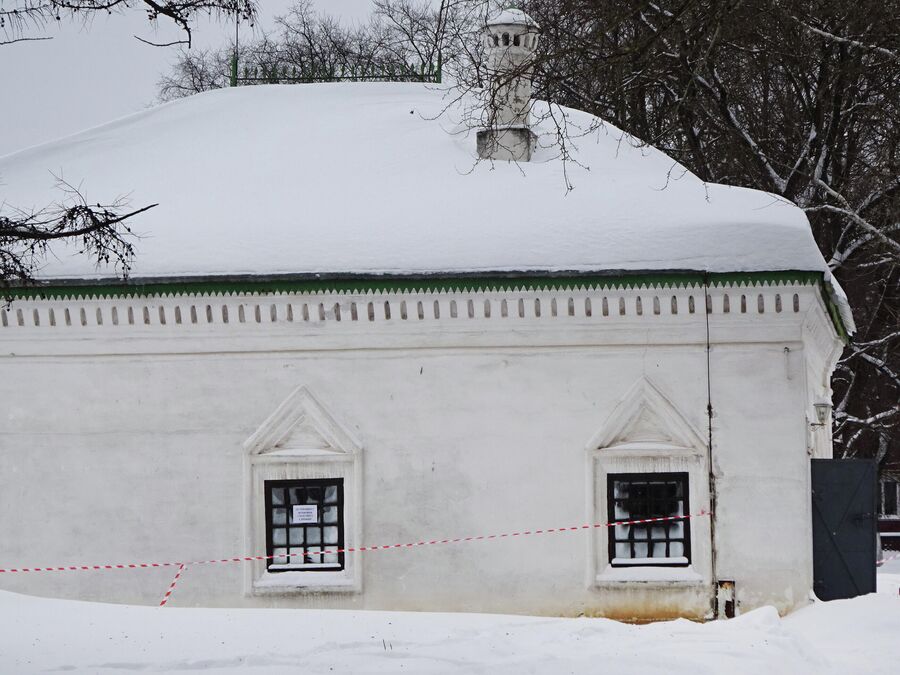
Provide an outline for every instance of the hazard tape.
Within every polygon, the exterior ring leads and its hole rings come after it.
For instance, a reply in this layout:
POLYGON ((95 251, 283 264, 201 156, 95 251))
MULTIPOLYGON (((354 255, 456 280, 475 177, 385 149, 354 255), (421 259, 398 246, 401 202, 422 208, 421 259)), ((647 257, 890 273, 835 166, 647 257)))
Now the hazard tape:
MULTIPOLYGON (((314 555, 364 552, 472 542, 594 529, 615 526, 645 524, 694 518, 712 515, 707 510, 693 514, 580 525, 567 527, 551 528, 462 537, 449 539, 439 539, 413 542, 328 549, 322 550, 314 555)), ((28 573, 78 571, 100 571, 173 567, 268 560, 277 557, 291 557, 285 554, 276 555, 258 555, 238 556, 226 558, 177 562, 152 562, 34 567, 0 568, 0 573, 28 573)))
POLYGON ((166 605, 176 586, 182 574, 185 569, 185 564, 181 563, 177 572, 175 576, 161 601, 159 606, 162 607, 166 605))
POLYGON ((896 555, 885 557, 875 563, 879 567, 884 565, 884 563, 888 562, 893 560, 900 559, 900 554, 896 554, 896 555))
MULTIPOLYGON (((550 528, 435 540, 331 549, 325 549, 312 555, 321 556, 328 554, 351 553, 405 549, 426 546, 453 544, 578 531, 616 526, 648 524, 707 516, 712 514, 702 510, 695 514, 640 519, 554 528, 550 528)), ((190 565, 199 565, 244 562, 296 557, 310 554, 306 552, 297 554, 261 555, 238 556, 229 558, 175 562, 129 563, 94 565, 80 565, 36 567, 0 568, 0 573, 22 573, 80 571, 107 571, 111 570, 179 567, 159 606, 165 607, 186 567, 190 565)))

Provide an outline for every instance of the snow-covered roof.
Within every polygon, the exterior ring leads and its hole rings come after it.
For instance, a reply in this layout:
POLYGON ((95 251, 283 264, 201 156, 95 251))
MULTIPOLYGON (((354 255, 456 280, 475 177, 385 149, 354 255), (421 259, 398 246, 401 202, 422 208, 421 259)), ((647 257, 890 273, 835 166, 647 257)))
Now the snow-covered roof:
POLYGON ((505 9, 490 17, 485 23, 486 26, 502 25, 524 25, 539 28, 538 24, 528 15, 524 12, 518 9, 505 9))
MULTIPOLYGON (((69 137, 0 158, 0 198, 19 208, 39 207, 61 197, 54 189, 54 173, 77 185, 92 203, 127 195, 132 207, 160 204, 132 221, 138 239, 132 276, 143 277, 320 273, 405 274, 484 272, 571 272, 689 270, 716 272, 799 270, 828 272, 803 212, 783 198, 752 190, 704 183, 658 150, 641 146, 609 124, 573 142, 574 164, 561 162, 550 123, 537 125, 540 147, 530 164, 476 162, 475 133, 459 127, 453 110, 439 116, 448 101, 436 86, 394 83, 251 86, 214 91, 162 105, 69 137), (566 191, 566 172, 575 189, 566 191)), ((74 249, 59 248, 39 274, 43 279, 111 277, 113 269, 97 269, 74 249)), ((588 128, 595 118, 569 109, 569 129, 588 128)))

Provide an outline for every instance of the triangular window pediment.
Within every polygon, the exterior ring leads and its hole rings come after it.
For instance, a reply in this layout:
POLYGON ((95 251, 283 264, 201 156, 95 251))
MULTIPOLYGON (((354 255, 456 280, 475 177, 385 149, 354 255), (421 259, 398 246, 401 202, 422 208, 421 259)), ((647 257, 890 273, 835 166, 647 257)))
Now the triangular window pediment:
POLYGON ((354 454, 360 451, 361 445, 345 427, 339 423, 305 386, 301 386, 292 393, 260 426, 244 444, 245 451, 252 455, 275 454, 293 455, 338 454, 354 454))
POLYGON ((313 449, 334 450, 333 446, 308 418, 304 415, 286 435, 273 446, 278 449, 313 449))
POLYGON ((603 426, 587 445, 588 450, 620 448, 624 449, 640 447, 647 450, 658 449, 685 449, 699 451, 706 447, 702 435, 698 433, 671 401, 649 379, 643 378, 633 385, 611 414, 603 426))
POLYGON ((665 422, 660 416, 658 412, 650 407, 642 406, 635 417, 631 419, 613 440, 612 444, 627 442, 676 442, 676 440, 665 422))

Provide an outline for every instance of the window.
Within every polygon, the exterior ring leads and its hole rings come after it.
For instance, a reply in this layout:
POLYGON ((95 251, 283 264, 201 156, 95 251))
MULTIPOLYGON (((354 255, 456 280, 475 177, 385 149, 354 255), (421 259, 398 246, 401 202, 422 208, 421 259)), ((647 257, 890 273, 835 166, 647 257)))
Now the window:
POLYGON ((708 510, 710 504, 706 438, 654 383, 642 376, 621 398, 603 425, 587 443, 589 479, 587 512, 595 523, 611 523, 610 527, 592 528, 586 578, 594 589, 698 587, 712 583, 711 518, 683 519, 693 511, 708 510), (672 517, 679 519, 631 525, 615 524, 654 517, 672 517))
POLYGON ((344 548, 344 533, 343 510, 344 498, 342 477, 325 479, 277 480, 265 481, 264 487, 265 493, 267 556, 271 556, 267 561, 267 572, 300 571, 338 571, 344 569, 345 553, 336 551, 344 548))
POLYGON ((289 395, 244 443, 245 509, 244 548, 266 554, 243 566, 244 591, 249 596, 274 596, 327 593, 361 593, 363 585, 360 557, 336 552, 362 546, 362 445, 338 419, 304 386, 299 386, 289 395))
POLYGON ((900 507, 898 496, 900 496, 900 481, 896 481, 884 478, 881 482, 882 497, 881 506, 881 516, 894 517, 900 516, 900 507))
MULTIPOLYGON (((688 493, 688 473, 671 473, 607 474, 608 511, 611 523, 689 514, 688 493)), ((644 524, 613 525, 608 528, 610 565, 614 567, 657 566, 686 566, 690 564, 690 527, 686 519, 644 524)))

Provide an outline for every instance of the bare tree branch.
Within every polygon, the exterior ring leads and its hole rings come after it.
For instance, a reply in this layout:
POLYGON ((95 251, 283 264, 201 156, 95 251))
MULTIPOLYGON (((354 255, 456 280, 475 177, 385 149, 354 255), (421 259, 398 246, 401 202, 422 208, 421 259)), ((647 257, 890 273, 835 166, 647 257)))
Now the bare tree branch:
POLYGON ((0 209, 0 288, 8 288, 13 284, 26 284, 33 281, 34 275, 51 250, 50 246, 54 241, 75 242, 81 253, 89 256, 99 265, 113 265, 123 276, 127 276, 134 256, 130 220, 156 206, 155 204, 129 210, 124 199, 118 199, 109 204, 90 204, 81 192, 70 184, 58 179, 58 187, 63 193, 63 201, 38 210, 26 211, 5 206, 0 209))
MULTIPOLYGON (((49 23, 61 21, 64 17, 72 19, 81 17, 86 20, 95 13, 104 12, 109 14, 135 9, 143 10, 150 21, 156 21, 161 17, 168 19, 178 27, 185 35, 184 43, 190 47, 192 40, 192 21, 199 13, 235 16, 241 20, 251 22, 255 19, 257 11, 256 0, 0 0, 0 28, 7 36, 0 44, 5 44, 36 39, 22 34, 27 30, 40 30, 49 23)), ((155 46, 167 46, 183 43, 179 41, 158 44, 138 37, 143 42, 155 46)))
POLYGON ((817 28, 791 14, 787 14, 788 17, 807 30, 830 41, 841 43, 876 52, 900 63, 900 54, 880 46, 871 44, 866 44, 860 41, 836 35, 828 31, 817 28))

